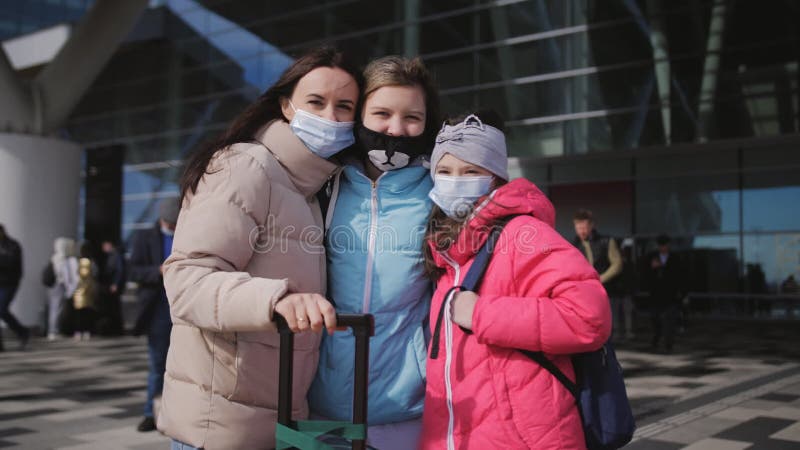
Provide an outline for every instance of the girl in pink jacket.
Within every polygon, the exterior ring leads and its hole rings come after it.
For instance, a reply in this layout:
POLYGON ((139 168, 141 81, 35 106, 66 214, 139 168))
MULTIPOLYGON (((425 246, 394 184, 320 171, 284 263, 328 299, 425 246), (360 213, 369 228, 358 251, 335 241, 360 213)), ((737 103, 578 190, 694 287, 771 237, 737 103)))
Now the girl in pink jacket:
POLYGON ((568 377, 575 379, 570 354, 597 350, 609 337, 611 322, 608 299, 596 272, 583 256, 554 230, 554 207, 534 184, 522 178, 508 182, 506 145, 499 118, 494 113, 484 112, 445 124, 438 136, 430 165, 435 184, 430 196, 436 205, 429 221, 425 248, 426 266, 436 285, 430 316, 435 332, 429 351, 421 449, 585 449, 581 420, 572 395, 553 375, 516 349, 544 352, 568 377), (494 225, 505 224, 477 293, 450 289, 459 285, 494 225))

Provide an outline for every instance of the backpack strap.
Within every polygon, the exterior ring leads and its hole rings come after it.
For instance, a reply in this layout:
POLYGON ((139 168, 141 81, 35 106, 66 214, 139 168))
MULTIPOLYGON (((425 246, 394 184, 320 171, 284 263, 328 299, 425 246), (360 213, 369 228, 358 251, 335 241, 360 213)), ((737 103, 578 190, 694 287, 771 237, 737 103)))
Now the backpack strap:
MULTIPOLYGON (((495 226, 486 241, 476 255, 470 268, 465 276, 461 285, 454 286, 449 289, 443 298, 434 328, 431 344, 431 350, 430 355, 432 359, 437 359, 439 352, 439 343, 441 330, 441 326, 444 316, 444 309, 448 303, 447 300, 451 295, 454 295, 453 291, 476 291, 478 288, 491 258, 492 253, 502 231, 502 226, 495 226)), ((461 328, 465 333, 472 334, 471 330, 461 328)))
POLYGON ((537 363, 553 375, 573 396, 577 403, 580 399, 580 391, 578 385, 571 380, 549 359, 541 352, 535 352, 528 350, 518 349, 518 351, 537 363))
POLYGON ((461 284, 462 290, 476 292, 479 288, 481 282, 492 256, 495 247, 503 228, 495 225, 486 241, 476 255, 470 268, 463 280, 461 284))

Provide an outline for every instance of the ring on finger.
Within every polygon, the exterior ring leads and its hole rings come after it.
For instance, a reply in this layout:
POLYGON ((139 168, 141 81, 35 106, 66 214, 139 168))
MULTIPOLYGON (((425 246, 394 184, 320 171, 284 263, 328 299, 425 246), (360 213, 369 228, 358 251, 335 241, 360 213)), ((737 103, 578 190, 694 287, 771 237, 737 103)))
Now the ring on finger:
POLYGON ((296 318, 298 322, 302 322, 306 321, 306 318, 302 317, 297 316, 299 317, 296 318))

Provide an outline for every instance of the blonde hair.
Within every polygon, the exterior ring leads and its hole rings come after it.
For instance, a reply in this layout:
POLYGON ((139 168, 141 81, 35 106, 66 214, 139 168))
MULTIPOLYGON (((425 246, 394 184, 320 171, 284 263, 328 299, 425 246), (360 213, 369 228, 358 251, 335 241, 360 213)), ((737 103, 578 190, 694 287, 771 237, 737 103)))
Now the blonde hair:
POLYGON ((426 120, 424 134, 433 141, 440 126, 439 99, 438 92, 433 77, 419 57, 409 58, 395 55, 391 55, 374 60, 367 65, 364 71, 365 86, 362 105, 370 95, 382 87, 391 86, 419 86, 422 90, 425 98, 426 120))

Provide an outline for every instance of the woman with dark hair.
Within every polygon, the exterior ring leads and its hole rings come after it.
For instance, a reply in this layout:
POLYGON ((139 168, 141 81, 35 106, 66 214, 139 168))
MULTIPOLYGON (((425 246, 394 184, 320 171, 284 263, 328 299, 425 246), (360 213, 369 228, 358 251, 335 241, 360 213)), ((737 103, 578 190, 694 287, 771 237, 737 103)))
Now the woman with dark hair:
POLYGON ((182 203, 170 255, 162 270, 173 322, 158 428, 174 439, 172 448, 274 448, 278 388, 278 359, 279 337, 272 318, 279 312, 295 332, 293 415, 298 419, 308 415, 306 393, 316 371, 321 330, 335 328, 335 311, 324 296, 326 289, 325 255, 322 239, 322 214, 314 195, 339 169, 329 158, 353 143, 353 121, 358 109, 361 76, 338 52, 328 47, 311 51, 295 61, 259 99, 236 118, 222 136, 190 158, 181 182, 182 203))
MULTIPOLYGON (((417 448, 424 393, 427 322, 431 285, 424 273, 421 250, 424 226, 432 204, 427 197, 433 183, 428 175, 427 162, 439 124, 437 91, 431 75, 419 59, 388 56, 372 61, 365 69, 364 106, 356 132, 357 142, 345 155, 343 172, 333 180, 326 222, 329 293, 339 312, 374 314, 375 334, 370 343, 368 443, 382 450, 417 448)), ((349 421, 353 384, 353 335, 345 333, 324 336, 320 357, 320 366, 309 396, 312 412, 326 418, 349 421)))

